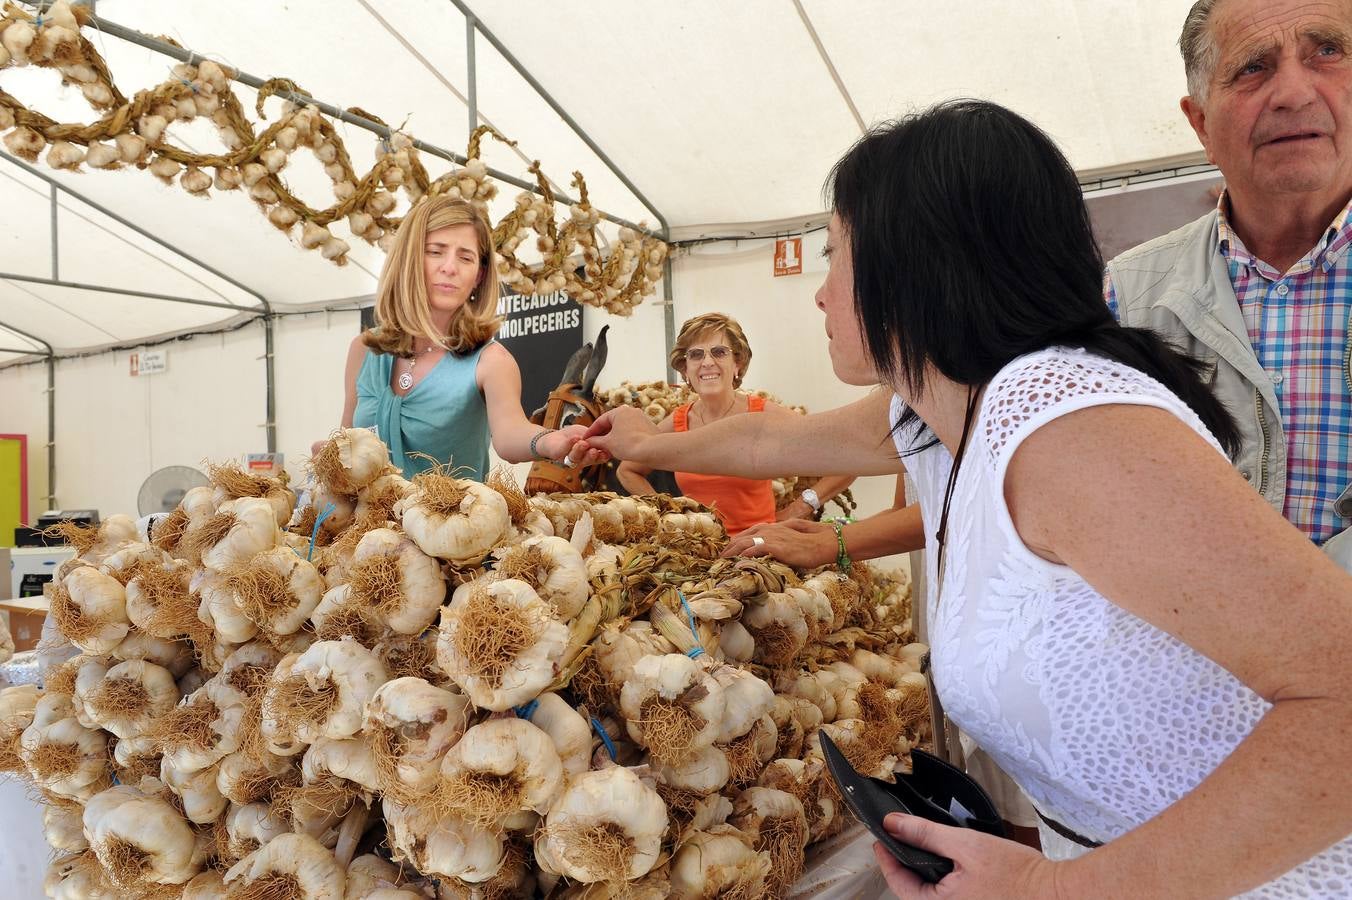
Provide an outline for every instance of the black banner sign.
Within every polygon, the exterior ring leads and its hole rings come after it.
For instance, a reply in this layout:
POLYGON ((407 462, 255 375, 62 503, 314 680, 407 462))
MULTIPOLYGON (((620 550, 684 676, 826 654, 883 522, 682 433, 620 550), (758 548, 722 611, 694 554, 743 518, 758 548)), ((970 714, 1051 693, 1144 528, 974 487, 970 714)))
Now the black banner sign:
POLYGON ((496 337, 514 356, 520 368, 522 377, 522 405, 527 415, 545 404, 549 394, 559 383, 569 358, 583 344, 582 307, 561 291, 543 295, 523 295, 505 290, 499 300, 498 313, 504 319, 496 337))

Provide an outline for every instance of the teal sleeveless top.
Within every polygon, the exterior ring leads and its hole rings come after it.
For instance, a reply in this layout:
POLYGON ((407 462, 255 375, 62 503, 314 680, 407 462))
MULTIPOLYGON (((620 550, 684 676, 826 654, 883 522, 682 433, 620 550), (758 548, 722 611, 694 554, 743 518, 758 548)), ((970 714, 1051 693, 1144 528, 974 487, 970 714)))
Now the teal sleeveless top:
POLYGON ((391 460, 408 479, 438 463, 452 463, 458 476, 482 482, 487 474, 489 433, 486 404, 476 381, 477 362, 486 344, 462 357, 449 352, 404 396, 395 395, 390 384, 395 355, 367 350, 356 384, 357 400, 352 426, 373 428, 389 448, 391 460), (414 453, 428 454, 436 462, 410 455, 414 453))

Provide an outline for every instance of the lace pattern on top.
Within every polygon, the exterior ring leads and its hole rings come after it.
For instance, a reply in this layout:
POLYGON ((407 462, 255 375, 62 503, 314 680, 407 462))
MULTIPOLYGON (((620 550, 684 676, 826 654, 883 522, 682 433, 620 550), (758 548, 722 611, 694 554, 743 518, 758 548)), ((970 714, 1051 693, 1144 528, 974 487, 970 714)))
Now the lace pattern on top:
MULTIPOLYGON (((989 384, 954 492, 942 593, 932 588, 927 605, 934 681, 949 716, 1016 780, 1042 812, 1087 837, 1107 842, 1149 819, 1197 786, 1252 729, 1271 706, 1203 654, 1107 600, 1067 567, 1052 564, 1031 553, 1018 536, 1004 501, 1003 481, 1010 458, 1025 438, 1056 417, 1091 406, 1125 403, 1158 407, 1172 413, 1221 450, 1195 414, 1160 383, 1133 368, 1079 350, 1055 348, 1013 360, 989 384)), ((1352 839, 1348 839, 1252 893, 1258 898, 1352 895, 1352 839)), ((905 458, 926 514, 930 584, 936 584, 934 524, 953 459, 940 444, 905 458)), ((911 449, 914 432, 896 437, 901 452, 911 449)), ((893 421, 903 407, 895 400, 893 421)))

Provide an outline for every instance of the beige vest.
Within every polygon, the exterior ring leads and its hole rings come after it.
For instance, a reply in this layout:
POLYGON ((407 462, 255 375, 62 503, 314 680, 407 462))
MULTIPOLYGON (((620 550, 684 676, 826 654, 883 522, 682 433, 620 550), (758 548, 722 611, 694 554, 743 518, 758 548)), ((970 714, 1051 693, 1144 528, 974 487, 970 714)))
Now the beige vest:
MULTIPOLYGON (((1241 435, 1241 445, 1234 465, 1277 511, 1282 512, 1286 487, 1287 458, 1278 403, 1272 382, 1254 353, 1224 257, 1219 250, 1217 210, 1207 216, 1126 252, 1107 265, 1116 296, 1120 320, 1124 325, 1152 328, 1184 352, 1200 359, 1214 371, 1213 390, 1234 416, 1241 435)), ((1352 529, 1346 529, 1325 543, 1325 550, 1352 573, 1352 529)), ((1352 486, 1348 486, 1335 507, 1341 515, 1352 516, 1352 486)), ((1352 392, 1352 354, 1344 356, 1347 389, 1352 392)), ((1352 343, 1352 325, 1349 321, 1347 340, 1352 343)))

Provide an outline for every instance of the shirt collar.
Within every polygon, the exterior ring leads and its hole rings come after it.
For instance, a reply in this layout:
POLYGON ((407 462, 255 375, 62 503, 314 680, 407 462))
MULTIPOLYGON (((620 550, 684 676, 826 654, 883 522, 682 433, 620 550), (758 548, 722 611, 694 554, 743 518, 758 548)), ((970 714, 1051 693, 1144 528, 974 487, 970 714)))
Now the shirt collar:
MULTIPOLYGON (((1340 257, 1352 239, 1352 201, 1340 211, 1325 231, 1320 240, 1291 271, 1311 268, 1320 263, 1326 270, 1340 257)), ((1218 200, 1218 228, 1219 248, 1222 256, 1234 263, 1244 266, 1270 268, 1251 254, 1233 229, 1228 218, 1228 190, 1223 190, 1218 200)), ((1280 277, 1282 273, 1273 273, 1272 278, 1280 277)))

